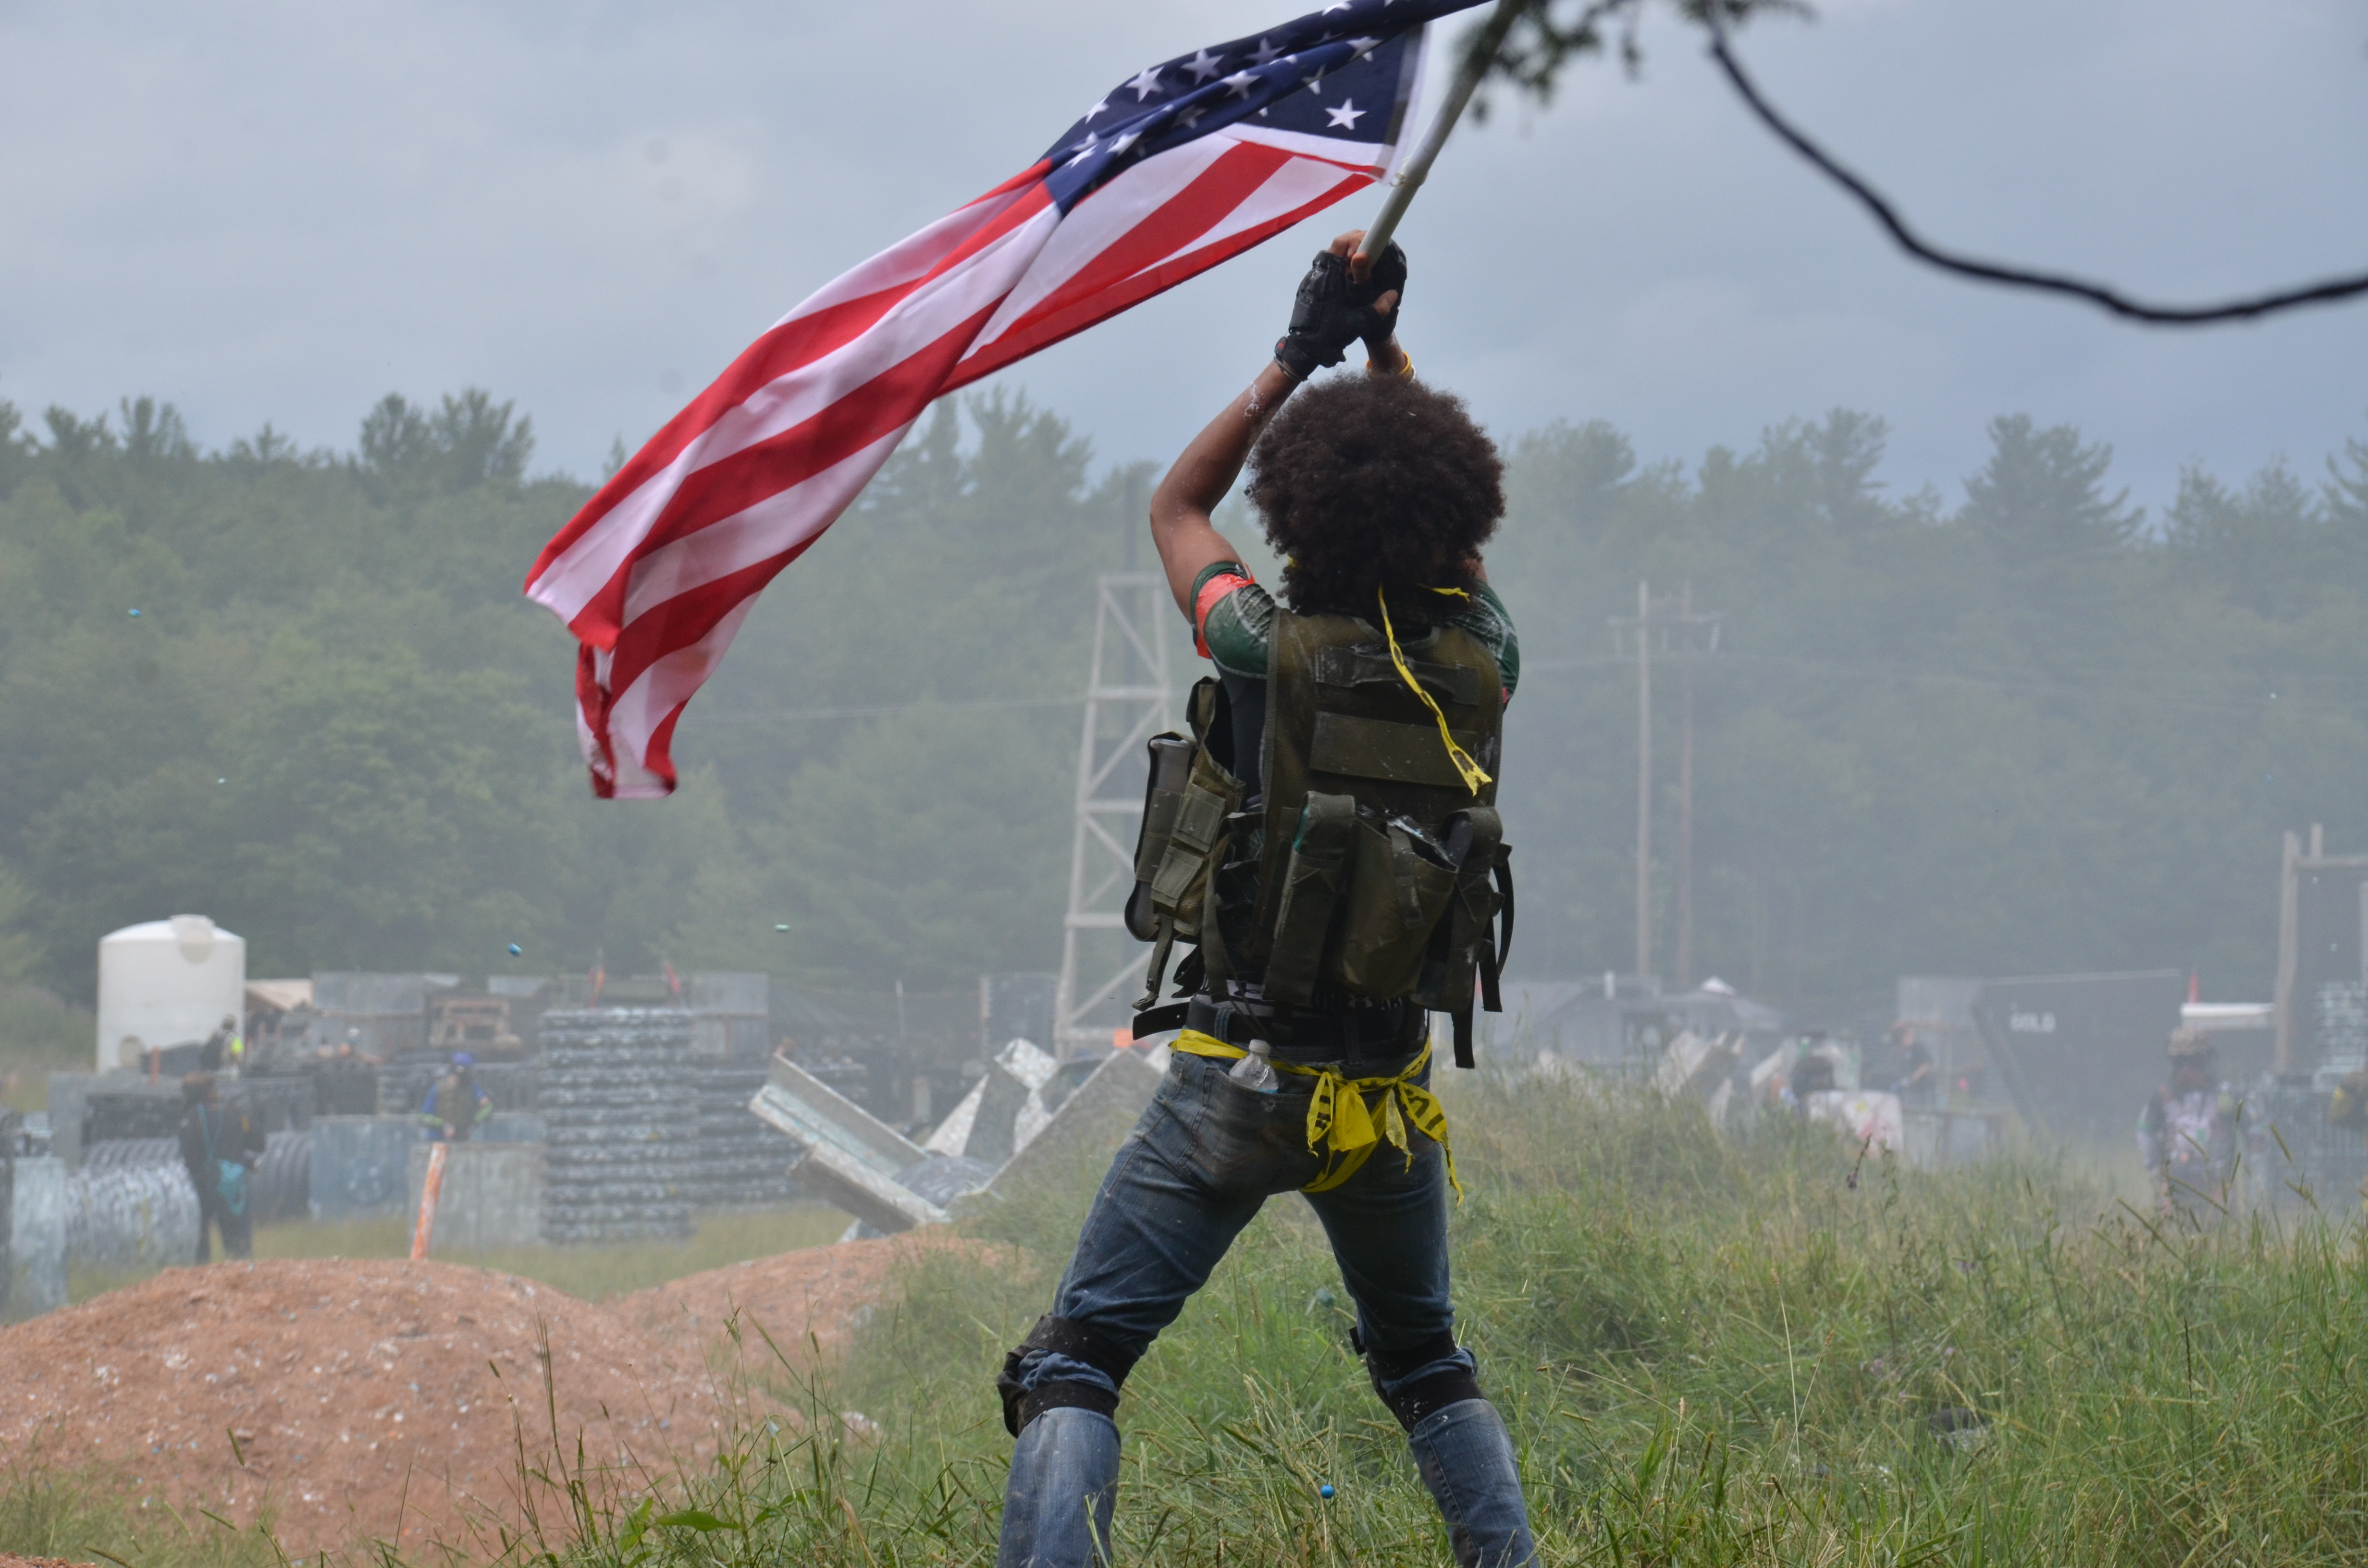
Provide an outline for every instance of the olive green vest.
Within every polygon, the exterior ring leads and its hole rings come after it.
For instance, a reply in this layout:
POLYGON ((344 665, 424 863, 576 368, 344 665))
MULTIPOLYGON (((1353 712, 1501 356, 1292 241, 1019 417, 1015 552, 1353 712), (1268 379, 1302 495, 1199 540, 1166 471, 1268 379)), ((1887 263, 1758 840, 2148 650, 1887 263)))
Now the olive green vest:
POLYGON ((1492 779, 1500 756, 1501 678, 1494 658, 1474 635, 1451 626, 1398 640, 1403 673, 1382 630, 1361 618, 1278 612, 1272 632, 1262 752, 1257 901, 1241 952, 1228 951, 1209 894, 1217 867, 1235 865, 1249 836, 1245 784, 1213 762, 1203 743, 1215 711, 1215 681, 1201 681, 1191 700, 1192 744, 1175 734, 1156 738, 1128 927, 1158 946, 1143 1008, 1154 1002, 1172 937, 1198 941, 1208 979, 1259 974, 1264 1000, 1283 1006, 1307 1006, 1320 985, 1360 1001, 1405 1001, 1457 1017, 1458 1062, 1469 1065, 1469 1021, 1476 977, 1492 1011, 1502 949, 1492 924, 1501 910, 1509 937, 1511 885, 1492 779), (1481 774, 1469 780, 1451 753, 1441 725, 1481 774))

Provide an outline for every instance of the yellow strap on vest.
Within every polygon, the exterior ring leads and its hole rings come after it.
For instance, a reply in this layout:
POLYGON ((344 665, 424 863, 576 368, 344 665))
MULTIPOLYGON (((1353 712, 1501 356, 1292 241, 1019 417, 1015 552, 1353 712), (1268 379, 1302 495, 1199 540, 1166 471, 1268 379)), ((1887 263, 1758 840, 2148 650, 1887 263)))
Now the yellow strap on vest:
MULTIPOLYGON (((1441 1147, 1450 1182, 1460 1202, 1463 1195, 1455 1170, 1444 1110, 1433 1093, 1414 1080, 1430 1058, 1428 1041, 1413 1062, 1395 1075, 1348 1079, 1335 1066, 1310 1067, 1269 1058, 1275 1071, 1316 1079, 1307 1118, 1308 1149, 1326 1156, 1323 1169, 1302 1191, 1327 1191, 1348 1182, 1384 1141, 1403 1153, 1410 1168, 1413 1154, 1406 1131, 1408 1124, 1441 1147), (1377 1130, 1364 1096, 1380 1093, 1381 1127, 1377 1130)), ((1173 1051, 1213 1060, 1237 1061, 1250 1052, 1201 1031, 1187 1029, 1170 1045, 1173 1051)))
MULTIPOLYGON (((1484 785, 1494 781, 1454 740, 1448 722, 1438 704, 1413 675, 1396 641, 1386 604, 1386 592, 1377 586, 1377 595, 1385 638, 1395 666, 1407 686, 1434 714, 1451 761, 1470 791, 1476 796, 1484 785)), ((1452 593, 1457 590, 1433 590, 1452 593)))

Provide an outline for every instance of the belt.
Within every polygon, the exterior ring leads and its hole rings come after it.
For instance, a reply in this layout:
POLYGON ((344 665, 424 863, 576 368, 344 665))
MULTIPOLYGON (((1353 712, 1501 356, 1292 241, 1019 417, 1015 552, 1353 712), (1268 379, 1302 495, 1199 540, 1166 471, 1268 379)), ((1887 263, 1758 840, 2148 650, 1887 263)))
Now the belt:
POLYGON ((1219 1002, 1201 994, 1185 1003, 1147 1010, 1136 1016, 1133 1031, 1136 1039, 1169 1028, 1187 1028, 1234 1046, 1262 1039, 1273 1046, 1275 1059, 1332 1060, 1407 1054, 1419 1046, 1425 1013, 1402 1002, 1338 1013, 1281 1011, 1260 1004, 1234 1001, 1219 1002))
MULTIPOLYGON (((1324 1156, 1324 1165, 1302 1191, 1323 1192, 1338 1187, 1353 1176, 1384 1140, 1401 1152, 1410 1166, 1413 1155, 1406 1131, 1408 1124, 1440 1145, 1450 1183, 1460 1202, 1463 1195, 1455 1169, 1443 1108, 1427 1087, 1415 1081, 1430 1060, 1428 1042, 1416 1058, 1395 1074, 1349 1078, 1334 1066, 1312 1067, 1269 1057, 1270 1063, 1278 1072, 1315 1080, 1306 1119, 1308 1149, 1324 1156), (1379 1094, 1378 1106, 1368 1108, 1365 1096, 1379 1094)), ((1249 1054, 1246 1050, 1189 1028, 1171 1046, 1175 1051, 1218 1061, 1237 1060, 1249 1054)))

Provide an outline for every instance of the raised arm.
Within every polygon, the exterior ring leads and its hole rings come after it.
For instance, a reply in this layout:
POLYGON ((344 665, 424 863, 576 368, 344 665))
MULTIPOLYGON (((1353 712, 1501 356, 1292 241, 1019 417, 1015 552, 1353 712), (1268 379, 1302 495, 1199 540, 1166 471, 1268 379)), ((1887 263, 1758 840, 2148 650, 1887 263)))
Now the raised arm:
MULTIPOLYGON (((1190 443, 1154 492, 1148 511, 1151 533, 1177 603, 1189 618, 1193 581, 1212 562, 1240 558, 1213 525, 1210 516, 1234 484, 1258 437, 1283 403, 1317 364, 1338 364, 1348 344, 1364 336, 1368 344, 1370 374, 1405 374, 1410 369, 1394 332, 1400 289, 1389 287, 1369 301, 1356 299, 1357 286, 1350 285, 1335 299, 1322 293, 1334 273, 1347 285, 1347 260, 1363 236, 1360 229, 1337 237, 1302 284, 1290 331, 1277 346, 1277 357, 1190 443)), ((1398 256, 1395 277, 1403 281, 1403 255, 1398 256)))

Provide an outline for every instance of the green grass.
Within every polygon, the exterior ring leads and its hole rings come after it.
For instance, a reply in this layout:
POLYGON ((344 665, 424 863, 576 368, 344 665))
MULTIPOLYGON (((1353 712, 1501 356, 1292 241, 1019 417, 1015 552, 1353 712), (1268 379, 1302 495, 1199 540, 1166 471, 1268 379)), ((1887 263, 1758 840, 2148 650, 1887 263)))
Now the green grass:
POLYGON ((85 1562, 128 1564, 131 1568, 290 1568, 287 1560, 262 1530, 236 1528, 201 1511, 176 1512, 136 1484, 131 1472, 105 1468, 85 1468, 60 1473, 46 1467, 38 1454, 9 1454, 0 1475, 0 1551, 85 1562))
MULTIPOLYGON (((850 1221, 842 1212, 817 1204, 767 1210, 699 1215, 694 1236, 679 1241, 640 1241, 591 1245, 520 1247, 483 1254, 431 1250, 431 1258, 516 1274, 595 1301, 706 1270, 836 1241, 850 1221)), ((412 1233, 408 1218, 389 1217, 328 1222, 291 1221, 257 1227, 254 1237, 256 1258, 407 1258, 412 1233)), ((76 1302, 151 1278, 154 1273, 114 1273, 75 1269, 69 1276, 69 1298, 76 1302)))
MULTIPOLYGON (((2170 1230, 2127 1209, 2096 1174, 2032 1158, 1939 1174, 1857 1160, 1821 1130, 1779 1119, 1739 1145, 1721 1144, 1694 1114, 1564 1086, 1462 1081, 1444 1085, 1469 1198, 1453 1215, 1461 1325, 1517 1438, 1546 1562, 1689 1566, 2116 1563, 2268 1568, 2368 1562, 2368 1260, 2349 1210, 2283 1224, 2248 1215, 2209 1233, 2170 1230), (1952 1448, 1930 1425, 1940 1409, 1979 1411, 1985 1440, 1952 1448)), ((595 1504, 513 1544, 507 1557, 558 1568, 854 1568, 991 1562, 1008 1449, 990 1382, 1004 1350, 1045 1307, 1097 1172, 1087 1164, 965 1226, 1019 1247, 998 1264, 935 1252, 912 1262, 902 1308, 870 1325, 848 1363, 817 1385, 792 1373, 751 1335, 745 1366, 803 1415, 758 1425, 684 1494, 595 1504)), ((1349 1314, 1320 1233, 1296 1199, 1275 1201, 1128 1383, 1120 1560, 1176 1565, 1445 1563, 1444 1532, 1345 1340, 1349 1314)), ((229 1560, 120 1553, 141 1568, 229 1560)), ((564 1483, 573 1456, 553 1452, 532 1462, 564 1483)), ((0 1505, 0 1548, 22 1550, 19 1535, 0 1505)))
MULTIPOLYGON (((1612 1564, 2342 1564, 2368 1560, 2368 1260, 2349 1214, 2283 1226, 2248 1217, 2209 1234, 2168 1230, 2123 1207, 2094 1175, 2032 1160, 1936 1175, 1862 1163, 1818 1129, 1778 1121, 1739 1147, 1719 1144, 1697 1116, 1560 1087, 1456 1084, 1449 1100, 1469 1199, 1454 1214, 1462 1327, 1518 1440, 1545 1562, 1612 1564), (1930 1420, 1942 1408, 1980 1412, 1979 1447, 1942 1443, 1930 1420)), ((773 1381, 807 1407, 811 1426, 756 1433, 689 1497, 587 1516, 573 1541, 541 1544, 585 1568, 990 1562, 1008 1451, 990 1381, 1003 1351, 1043 1309, 1089 1187, 1082 1183, 970 1223, 977 1233, 1024 1244, 1026 1263, 999 1270, 944 1254, 916 1262, 904 1310, 876 1325, 829 1388, 773 1381), (880 1426, 877 1440, 855 1438, 832 1413, 856 1408, 880 1426)), ((1321 1237, 1298 1201, 1271 1205, 1128 1384, 1120 1560, 1178 1564, 1446 1562, 1445 1540, 1391 1423, 1345 1346, 1349 1315, 1321 1237)))

